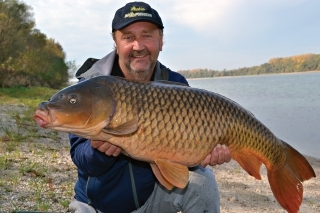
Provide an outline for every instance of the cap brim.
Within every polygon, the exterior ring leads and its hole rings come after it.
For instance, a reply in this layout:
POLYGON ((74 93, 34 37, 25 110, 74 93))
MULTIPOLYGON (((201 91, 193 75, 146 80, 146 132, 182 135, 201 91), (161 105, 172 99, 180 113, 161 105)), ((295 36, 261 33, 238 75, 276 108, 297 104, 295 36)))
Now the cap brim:
POLYGON ((153 20, 147 19, 148 18, 144 19, 141 19, 141 18, 137 20, 131 20, 127 22, 120 24, 113 28, 112 31, 114 31, 122 29, 136 22, 143 22, 143 21, 152 23, 156 25, 156 27, 157 25, 159 29, 163 29, 165 27, 161 26, 163 25, 153 20))

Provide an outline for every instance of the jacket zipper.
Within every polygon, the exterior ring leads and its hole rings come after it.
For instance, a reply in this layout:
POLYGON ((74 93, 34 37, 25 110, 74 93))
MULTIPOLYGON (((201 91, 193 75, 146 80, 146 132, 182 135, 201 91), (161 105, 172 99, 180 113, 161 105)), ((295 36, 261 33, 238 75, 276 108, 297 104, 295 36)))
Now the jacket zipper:
POLYGON ((91 201, 88 195, 88 187, 90 179, 90 177, 89 175, 86 185, 86 195, 88 199, 88 203, 90 206, 91 202, 91 201))
POLYGON ((140 207, 137 194, 135 183, 134 178, 132 166, 131 161, 130 159, 128 163, 129 169, 129 170, 131 181, 132 188, 133 194, 135 205, 137 209, 140 207))

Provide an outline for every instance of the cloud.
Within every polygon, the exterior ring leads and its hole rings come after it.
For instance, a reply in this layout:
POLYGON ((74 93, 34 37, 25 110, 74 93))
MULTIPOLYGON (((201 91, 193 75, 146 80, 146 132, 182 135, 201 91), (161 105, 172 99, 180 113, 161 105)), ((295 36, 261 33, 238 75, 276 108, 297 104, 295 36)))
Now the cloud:
POLYGON ((282 20, 281 14, 284 11, 292 13, 294 12, 289 9, 297 7, 302 4, 306 4, 307 0, 270 0, 266 1, 246 0, 229 0, 225 1, 217 0, 192 0, 184 1, 187 3, 181 3, 181 1, 172 0, 168 0, 163 3, 165 10, 161 12, 166 19, 166 23, 174 22, 177 25, 182 25, 196 32, 204 35, 215 36, 223 40, 229 40, 238 37, 246 36, 250 35, 254 36, 264 32, 282 20))
MULTIPOLYGON (((318 11, 318 0, 224 0, 145 0, 158 11, 165 25, 165 42, 164 51, 160 56, 164 63, 173 68, 186 68, 204 67, 216 69, 235 68, 244 66, 257 65, 266 61, 271 57, 292 55, 318 51, 320 42, 318 37, 320 30, 317 26, 320 17, 318 11)), ((113 49, 113 42, 110 35, 111 29, 111 24, 115 11, 126 4, 128 0, 95 0, 89 1, 83 0, 29 0, 23 1, 34 8, 34 15, 36 22, 36 27, 49 37, 54 39, 60 43, 67 54, 67 60, 76 60, 80 64, 89 57, 101 58, 113 49)))
POLYGON ((179 1, 168 1, 167 9, 164 15, 169 19, 181 24, 191 27, 193 29, 201 31, 201 30, 208 29, 208 27, 215 29, 215 28, 220 27, 224 25, 224 21, 221 21, 227 19, 233 12, 236 8, 240 1, 235 0, 223 1, 218 0, 214 1, 210 0, 201 0, 200 4, 198 0, 190 0, 183 4, 179 1))
POLYGON ((93 1, 77 0, 59 1, 59 3, 54 0, 27 0, 25 3, 33 7, 34 16, 36 21, 36 28, 39 29, 49 37, 53 38, 61 44, 66 52, 69 60, 79 59, 81 64, 87 57, 87 53, 93 57, 101 57, 104 55, 98 54, 105 48, 105 53, 108 52, 108 48, 112 49, 113 43, 110 35, 111 29, 111 22, 115 12, 125 2, 119 0, 115 5, 114 1, 98 0, 93 1))

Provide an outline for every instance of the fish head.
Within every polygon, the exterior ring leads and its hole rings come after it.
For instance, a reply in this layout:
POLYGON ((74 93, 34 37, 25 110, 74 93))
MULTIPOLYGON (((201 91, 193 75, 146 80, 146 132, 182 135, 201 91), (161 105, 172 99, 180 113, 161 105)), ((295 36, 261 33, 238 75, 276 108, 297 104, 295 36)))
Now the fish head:
POLYGON ((50 128, 55 130, 77 134, 84 137, 90 138, 90 136, 98 134, 110 121, 114 113, 116 106, 115 107, 116 102, 110 90, 100 81, 95 81, 95 79, 90 79, 66 88, 56 93, 47 101, 39 104, 34 115, 34 118, 38 125, 44 128, 50 128))

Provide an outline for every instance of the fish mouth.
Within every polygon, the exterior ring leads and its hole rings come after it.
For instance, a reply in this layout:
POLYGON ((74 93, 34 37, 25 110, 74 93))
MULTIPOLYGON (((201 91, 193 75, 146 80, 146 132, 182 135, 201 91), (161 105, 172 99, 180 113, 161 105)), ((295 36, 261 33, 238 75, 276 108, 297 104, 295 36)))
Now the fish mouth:
POLYGON ((50 124, 50 122, 48 118, 48 113, 43 110, 39 109, 37 109, 33 117, 37 124, 42 127, 45 128, 50 124))

